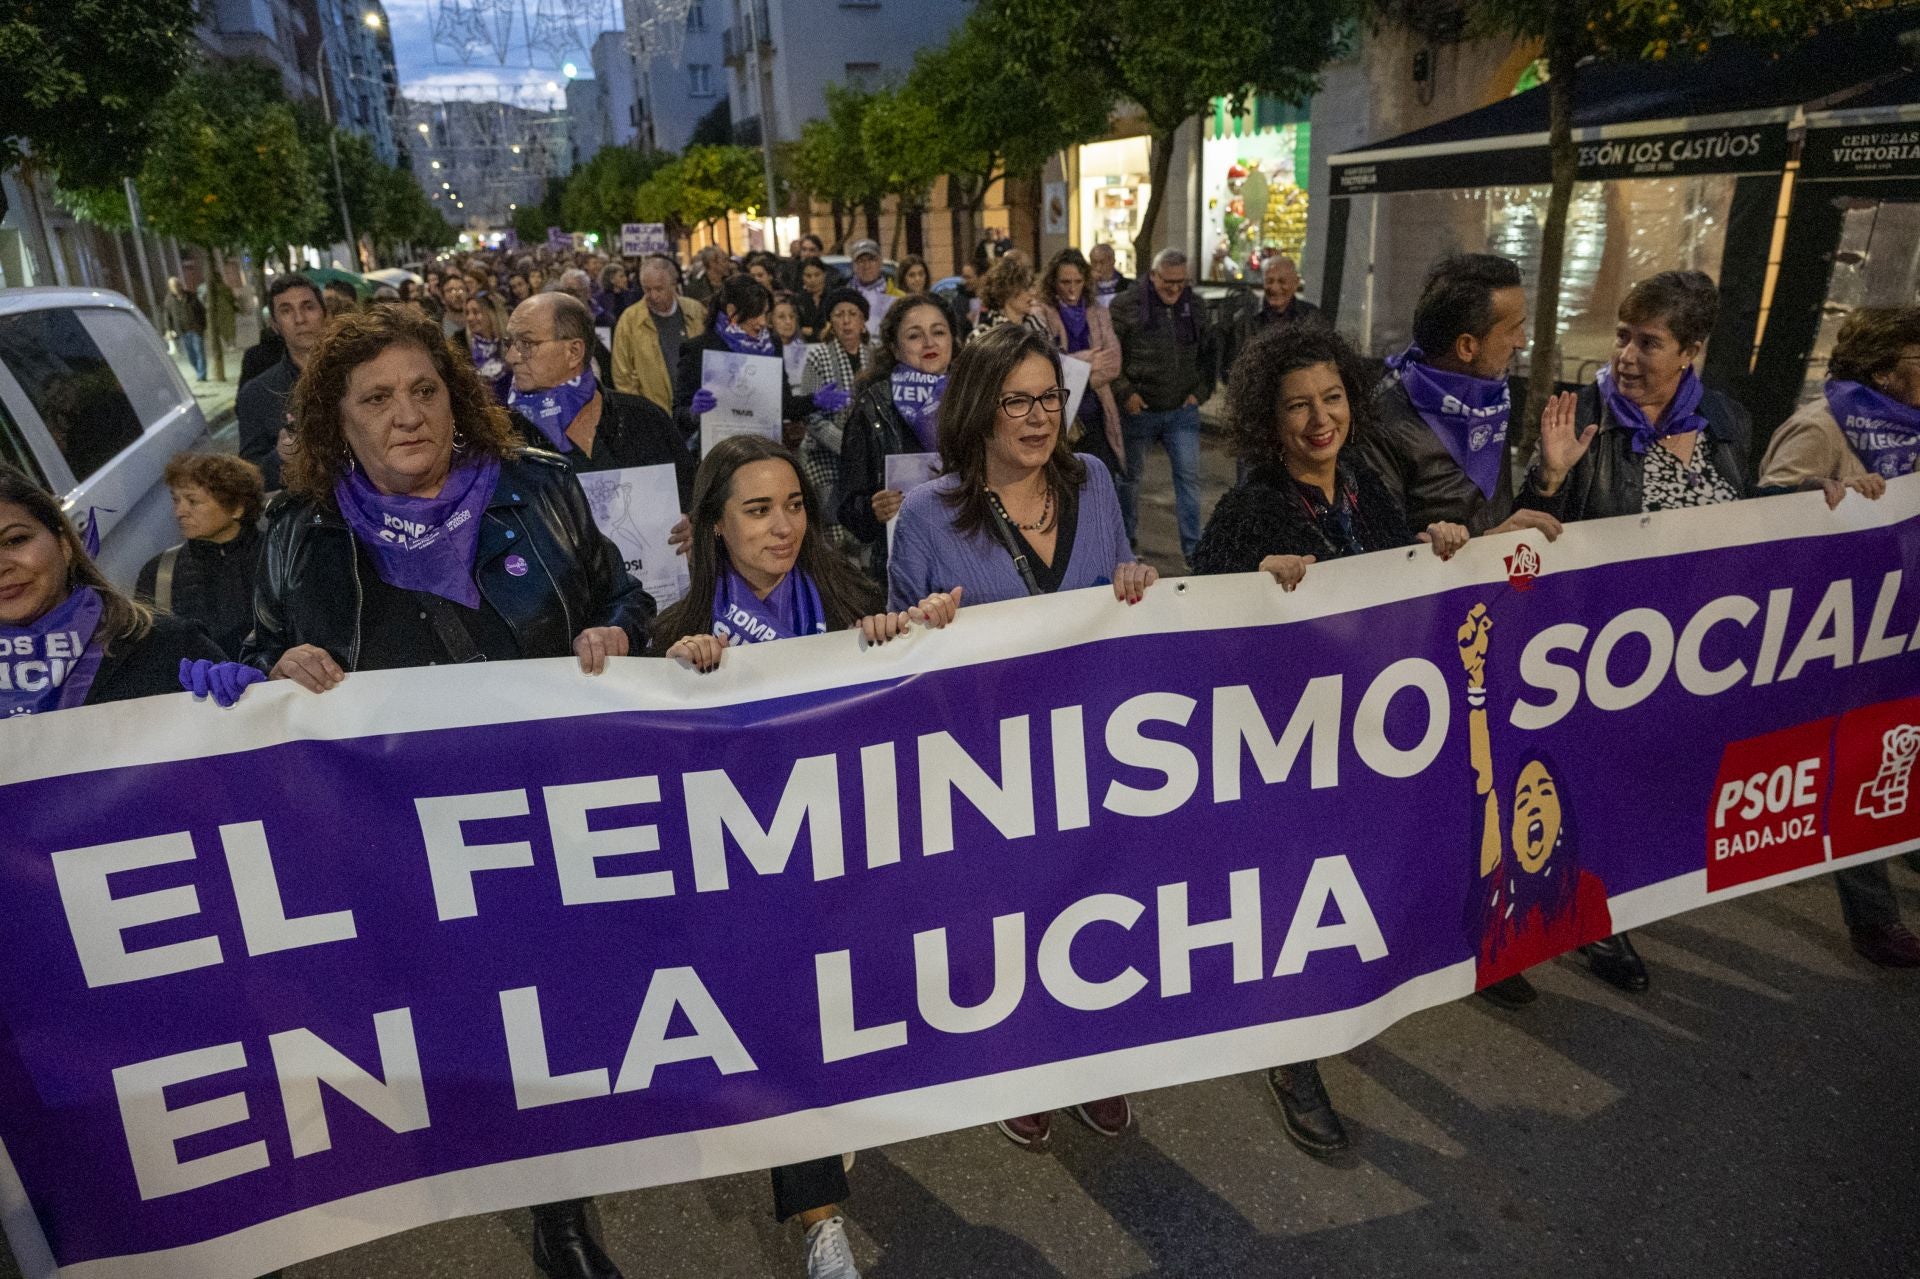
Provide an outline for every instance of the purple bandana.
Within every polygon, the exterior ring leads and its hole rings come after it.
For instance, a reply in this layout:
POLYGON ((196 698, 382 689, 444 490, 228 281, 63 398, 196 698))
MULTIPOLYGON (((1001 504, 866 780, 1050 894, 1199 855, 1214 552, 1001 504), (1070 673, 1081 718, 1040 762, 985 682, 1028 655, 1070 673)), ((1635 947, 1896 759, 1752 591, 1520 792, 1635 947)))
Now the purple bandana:
POLYGON ((1833 416, 1861 463, 1869 470, 1889 479, 1920 469, 1920 410, 1891 398, 1861 383, 1835 379, 1825 383, 1825 397, 1833 416))
POLYGON ((1090 326, 1084 297, 1079 305, 1059 304, 1057 310, 1066 339, 1065 350, 1070 353, 1089 349, 1091 345, 1090 326))
POLYGON ((723 313, 715 313, 715 331, 733 353, 772 356, 777 354, 775 339, 770 328, 763 328, 757 337, 751 336, 735 324, 723 313))
POLYGON ((1670 436, 1704 429, 1709 425, 1706 417, 1698 412, 1705 388, 1691 367, 1684 372, 1659 424, 1649 423, 1641 407, 1614 386, 1610 366, 1601 366, 1596 377, 1598 388, 1618 427, 1633 432, 1632 449, 1637 454, 1644 454, 1648 445, 1656 440, 1670 436))
POLYGON ((758 598, 745 578, 729 563, 716 589, 713 610, 713 634, 731 639, 732 643, 757 643, 825 633, 827 626, 823 603, 816 584, 798 567, 788 573, 764 600, 758 598))
POLYGON ((69 709, 84 703, 98 670, 105 647, 94 638, 105 607, 95 588, 83 586, 72 591, 65 601, 34 623, 24 627, 0 625, 0 718, 69 709))
POLYGON ((1486 379, 1432 367, 1419 347, 1412 345, 1386 362, 1397 374, 1414 408, 1485 498, 1491 498, 1497 488, 1510 416, 1511 396, 1506 378, 1486 379))
POLYGON ((925 449, 930 452, 938 451, 937 413, 948 379, 946 374, 930 374, 903 364, 896 367, 891 377, 891 397, 894 407, 909 424, 925 449))
POLYGON ((590 360, 581 373, 573 379, 558 386, 529 392, 511 391, 507 405, 523 414, 560 453, 573 451, 575 446, 566 434, 568 426, 598 392, 597 380, 590 360))
POLYGON ((456 463, 437 497, 424 498, 382 494, 357 467, 335 483, 334 494, 342 516, 371 555, 380 578, 395 588, 427 592, 475 609, 482 598, 472 575, 482 516, 499 477, 499 461, 490 457, 478 462, 456 463))
POLYGON ((487 382, 497 402, 507 403, 511 385, 511 371, 500 354, 500 342, 473 336, 470 340, 470 354, 476 370, 483 381, 487 382))

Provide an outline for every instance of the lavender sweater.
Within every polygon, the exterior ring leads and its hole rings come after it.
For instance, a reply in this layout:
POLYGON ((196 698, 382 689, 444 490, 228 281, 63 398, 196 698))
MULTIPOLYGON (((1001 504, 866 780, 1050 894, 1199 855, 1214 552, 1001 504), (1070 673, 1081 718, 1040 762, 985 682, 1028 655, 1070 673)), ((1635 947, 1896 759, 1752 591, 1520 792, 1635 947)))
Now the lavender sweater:
MULTIPOLYGON (((953 526, 953 513, 942 498, 959 487, 959 478, 950 474, 916 487, 906 495, 896 524, 889 567, 890 609, 904 610, 934 592, 964 586, 963 606, 1023 598, 1028 594, 1012 559, 988 527, 964 535, 953 526)), ((1111 475, 1097 458, 1080 455, 1088 473, 1078 495, 1077 529, 1060 591, 1110 584, 1117 565, 1133 561, 1111 475)))

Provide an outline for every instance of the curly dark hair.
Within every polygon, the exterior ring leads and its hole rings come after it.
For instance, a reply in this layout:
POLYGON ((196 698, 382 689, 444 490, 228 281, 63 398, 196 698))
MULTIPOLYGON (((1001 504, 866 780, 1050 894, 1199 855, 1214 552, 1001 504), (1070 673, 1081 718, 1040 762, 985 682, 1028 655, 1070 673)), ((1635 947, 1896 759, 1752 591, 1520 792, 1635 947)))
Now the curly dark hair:
POLYGON ((258 520, 264 507, 264 484, 261 470, 251 462, 230 454, 188 452, 176 455, 168 461, 163 474, 163 481, 170 490, 190 485, 203 488, 223 510, 240 510, 239 523, 250 526, 258 520))
POLYGON ((1228 385, 1228 422, 1236 454, 1250 467, 1281 464, 1282 450, 1275 420, 1286 376, 1308 367, 1331 363, 1339 372, 1349 403, 1350 423, 1345 448, 1350 448, 1374 426, 1373 383, 1366 364, 1343 338, 1331 330, 1297 325, 1283 328, 1268 328, 1246 344, 1234 362, 1228 385))
POLYGON ((1841 325, 1829 362, 1828 377, 1835 379, 1852 381, 1871 386, 1876 376, 1891 371, 1903 356, 1907 347, 1920 344, 1920 307, 1864 307, 1853 311, 1841 325))
POLYGON ((304 367, 289 399, 292 428, 299 444, 283 470, 286 489, 297 498, 330 503, 334 483, 347 468, 350 456, 340 415, 351 372, 397 345, 418 346, 429 355, 445 386, 451 405, 455 430, 473 455, 489 455, 504 459, 514 456, 524 443, 505 409, 497 405, 466 354, 455 349, 444 336, 440 326, 415 307, 400 306, 346 314, 332 321, 304 367))

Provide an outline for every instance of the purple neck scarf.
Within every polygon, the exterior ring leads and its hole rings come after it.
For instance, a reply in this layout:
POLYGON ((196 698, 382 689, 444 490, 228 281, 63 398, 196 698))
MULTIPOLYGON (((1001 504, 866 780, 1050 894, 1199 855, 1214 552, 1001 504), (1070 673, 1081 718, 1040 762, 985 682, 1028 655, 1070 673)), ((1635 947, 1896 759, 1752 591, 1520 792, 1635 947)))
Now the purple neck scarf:
POLYGON ((1066 339, 1065 350, 1070 353, 1089 349, 1091 345, 1090 326, 1084 297, 1079 305, 1058 304, 1057 310, 1066 339))
POLYGON ((500 342, 495 340, 470 336, 470 354, 474 365, 480 377, 488 383, 497 402, 506 403, 510 393, 511 373, 500 353, 500 342))
POLYGON ((1619 428, 1631 431, 1633 435, 1632 447, 1635 454, 1644 454, 1649 444, 1660 438, 1704 429, 1709 425, 1706 417, 1697 411, 1706 390, 1690 366, 1682 375, 1676 389, 1658 424, 1650 423, 1641 407, 1615 387, 1609 366, 1603 365, 1595 376, 1599 391, 1619 428))
POLYGON ((0 718, 69 709, 83 703, 97 674, 105 649, 95 636, 105 607, 96 589, 84 585, 72 591, 65 601, 29 626, 0 625, 0 659, 0 718))
POLYGON ((1510 416, 1511 396, 1506 378, 1488 379, 1433 368, 1416 344, 1386 361, 1397 374, 1414 408, 1484 497, 1491 498, 1497 488, 1510 416))
POLYGON ((379 578, 395 588, 429 593, 477 609, 482 598, 473 575, 482 515, 497 483, 500 469, 498 460, 490 457, 477 462, 455 463, 438 497, 422 498, 382 494, 357 467, 335 482, 334 494, 342 516, 372 557, 379 578))
POLYGON ((1886 478, 1894 478, 1920 469, 1920 409, 1901 403, 1861 383, 1836 379, 1825 382, 1825 396, 1831 413, 1864 467, 1886 478))
POLYGON ((1184 290, 1174 304, 1170 306, 1163 302, 1150 281, 1143 279, 1135 285, 1140 295, 1140 324, 1143 329, 1152 328, 1156 314, 1165 313, 1172 325, 1176 342, 1185 345, 1197 345, 1199 340, 1199 325, 1193 310, 1193 294, 1190 287, 1184 290))
POLYGON ((948 381, 947 374, 934 375, 902 364, 895 367, 890 382, 891 399, 895 408, 911 427, 926 451, 938 451, 937 411, 948 381))
POLYGON ((745 578, 729 563, 716 589, 713 610, 713 634, 729 638, 732 643, 757 643, 825 633, 827 626, 823 603, 816 584, 798 567, 788 572, 764 600, 758 598, 745 578))
POLYGON ((715 330, 733 353, 772 356, 777 354, 775 340, 770 328, 763 328, 757 337, 751 336, 735 324, 722 312, 715 315, 715 330))
POLYGON ((530 420, 558 453, 574 451, 575 446, 565 433, 569 425, 599 391, 591 359, 582 372, 571 380, 558 386, 529 392, 511 391, 508 404, 530 420))

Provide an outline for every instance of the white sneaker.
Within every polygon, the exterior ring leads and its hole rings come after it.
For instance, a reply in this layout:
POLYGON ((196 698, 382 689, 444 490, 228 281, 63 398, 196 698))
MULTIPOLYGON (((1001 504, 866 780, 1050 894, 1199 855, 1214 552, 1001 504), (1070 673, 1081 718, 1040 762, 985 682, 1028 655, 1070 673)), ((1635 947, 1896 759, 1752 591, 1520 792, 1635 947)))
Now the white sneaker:
POLYGON ((806 1236, 807 1279, 859 1279, 859 1275, 845 1231, 843 1217, 836 1216, 817 1223, 808 1229, 806 1236))

